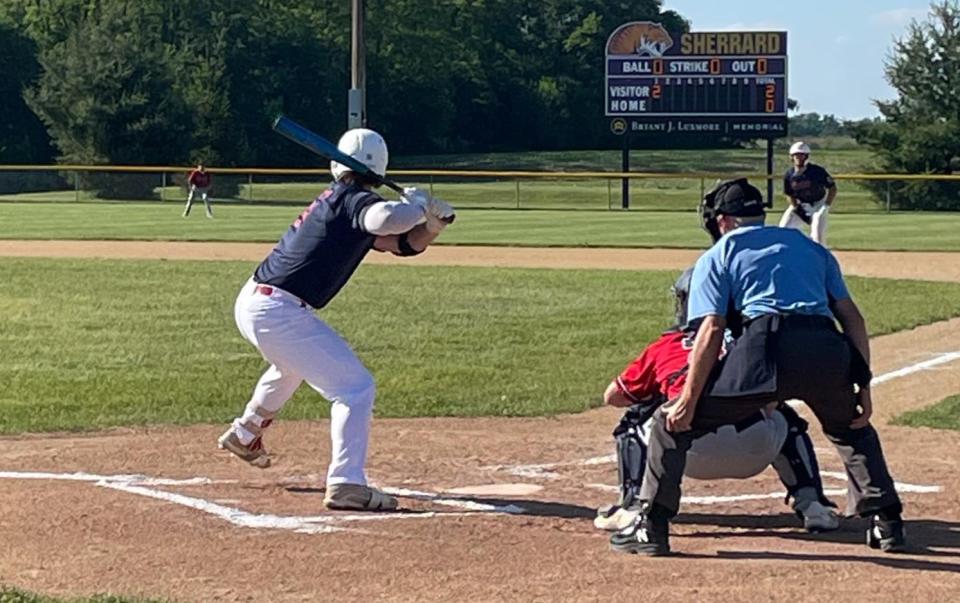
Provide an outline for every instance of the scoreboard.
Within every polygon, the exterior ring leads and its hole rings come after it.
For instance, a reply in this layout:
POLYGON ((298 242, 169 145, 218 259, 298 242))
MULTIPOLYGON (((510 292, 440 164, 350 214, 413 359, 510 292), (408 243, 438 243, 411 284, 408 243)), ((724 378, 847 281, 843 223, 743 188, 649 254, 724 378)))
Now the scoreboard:
POLYGON ((606 48, 606 116, 614 118, 610 126, 616 133, 645 132, 708 134, 738 138, 775 138, 787 135, 787 71, 786 32, 668 32, 657 22, 632 22, 620 26, 609 37, 606 48))

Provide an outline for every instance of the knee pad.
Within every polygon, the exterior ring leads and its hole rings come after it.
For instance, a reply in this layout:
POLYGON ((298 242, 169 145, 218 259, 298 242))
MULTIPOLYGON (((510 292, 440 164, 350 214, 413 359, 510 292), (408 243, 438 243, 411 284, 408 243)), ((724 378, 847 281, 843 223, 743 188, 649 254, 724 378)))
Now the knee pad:
POLYGON ((616 443, 620 496, 619 507, 629 507, 634 504, 639 493, 646 462, 646 446, 639 435, 645 418, 642 405, 634 405, 627 410, 613 434, 616 443))

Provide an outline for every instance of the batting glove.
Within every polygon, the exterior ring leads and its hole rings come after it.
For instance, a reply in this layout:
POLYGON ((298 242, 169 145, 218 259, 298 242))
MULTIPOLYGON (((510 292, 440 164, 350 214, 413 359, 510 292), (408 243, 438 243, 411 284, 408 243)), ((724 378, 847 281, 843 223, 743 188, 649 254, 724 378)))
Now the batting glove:
POLYGON ((450 220, 455 214, 453 207, 448 203, 442 200, 430 196, 426 209, 426 213, 442 220, 450 222, 450 220))
POLYGON ((442 200, 431 197, 428 205, 426 209, 426 228, 433 233, 439 233, 454 220, 455 214, 453 207, 442 200))
POLYGON ((422 207, 426 210, 430 201, 431 197, 427 191, 413 187, 406 187, 403 190, 402 198, 408 203, 422 207))

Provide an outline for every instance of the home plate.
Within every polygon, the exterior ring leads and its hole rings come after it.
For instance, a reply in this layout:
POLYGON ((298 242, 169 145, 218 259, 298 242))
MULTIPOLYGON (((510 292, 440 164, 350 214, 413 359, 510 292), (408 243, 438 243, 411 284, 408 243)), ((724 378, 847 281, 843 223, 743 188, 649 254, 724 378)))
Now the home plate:
POLYGON ((538 492, 544 488, 540 485, 532 484, 513 483, 511 484, 490 484, 462 487, 445 490, 446 493, 463 495, 484 496, 520 496, 532 494, 538 492))

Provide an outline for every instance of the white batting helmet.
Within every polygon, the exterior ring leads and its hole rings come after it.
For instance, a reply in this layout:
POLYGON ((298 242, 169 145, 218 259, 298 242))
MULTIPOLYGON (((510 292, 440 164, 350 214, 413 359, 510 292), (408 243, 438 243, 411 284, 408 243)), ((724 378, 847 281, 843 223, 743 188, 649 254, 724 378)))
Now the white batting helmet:
POLYGON ((802 141, 798 141, 793 144, 790 148, 789 154, 792 156, 798 154, 803 154, 808 156, 812 153, 809 145, 802 141))
MULTIPOLYGON (((363 128, 357 128, 345 132, 340 138, 337 146, 340 151, 359 161, 368 167, 376 174, 380 176, 385 176, 388 162, 388 149, 385 141, 382 136, 375 131, 363 128)), ((331 161, 330 167, 334 180, 338 180, 351 169, 335 161, 331 161)))

